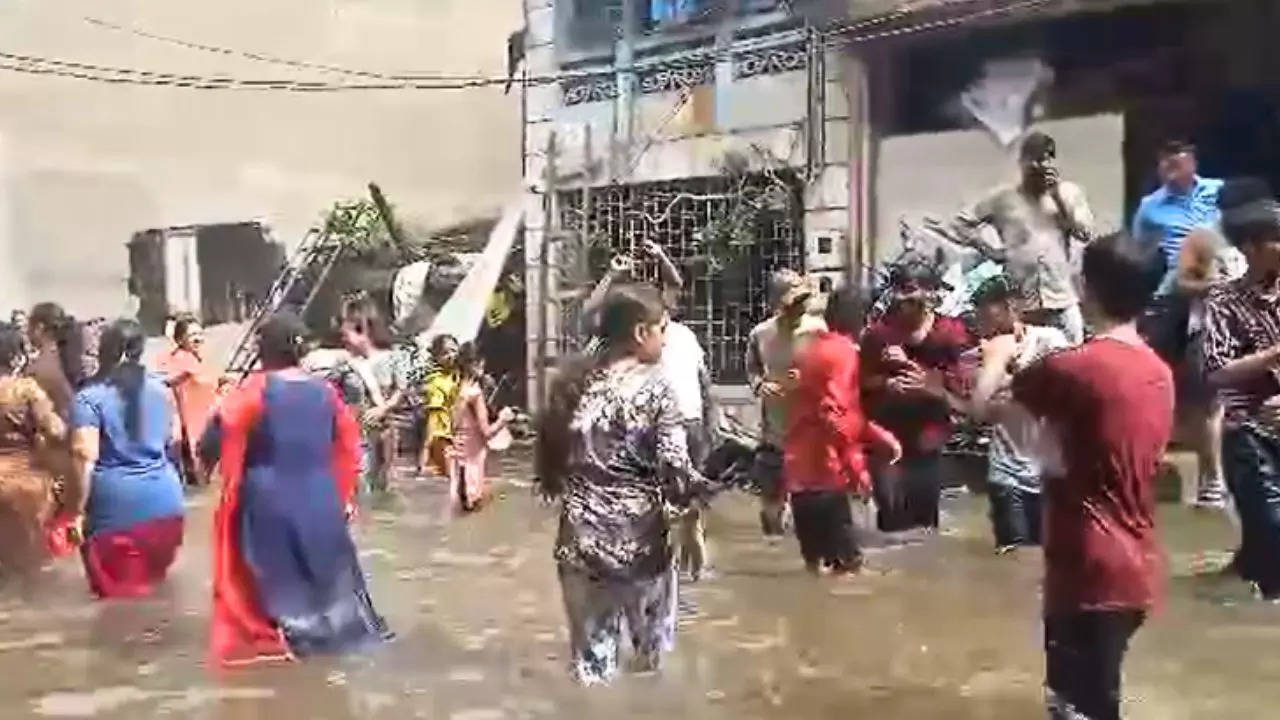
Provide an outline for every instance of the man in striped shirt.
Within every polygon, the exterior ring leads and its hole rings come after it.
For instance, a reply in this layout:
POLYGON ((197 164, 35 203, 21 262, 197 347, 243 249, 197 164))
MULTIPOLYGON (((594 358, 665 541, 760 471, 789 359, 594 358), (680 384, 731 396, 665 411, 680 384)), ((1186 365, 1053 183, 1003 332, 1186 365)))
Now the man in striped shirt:
POLYGON ((1280 205, 1271 197, 1264 183, 1239 182, 1224 186, 1221 199, 1224 235, 1246 256, 1249 268, 1241 279, 1214 288, 1207 299, 1203 349, 1206 378, 1217 389, 1226 410, 1223 450, 1225 474, 1241 520, 1242 540, 1233 562, 1234 569, 1247 581, 1254 584, 1265 599, 1280 600, 1280 488, 1280 205))

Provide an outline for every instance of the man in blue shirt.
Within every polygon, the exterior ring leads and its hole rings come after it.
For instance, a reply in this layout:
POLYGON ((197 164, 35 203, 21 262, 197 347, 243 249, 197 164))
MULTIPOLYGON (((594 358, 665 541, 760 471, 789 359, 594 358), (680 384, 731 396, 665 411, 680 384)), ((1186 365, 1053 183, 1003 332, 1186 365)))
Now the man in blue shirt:
POLYGON ((1200 228, 1218 228, 1220 218, 1218 199, 1224 181, 1200 177, 1197 173, 1196 148, 1188 143, 1173 141, 1162 146, 1158 153, 1158 172, 1162 186, 1142 200, 1134 217, 1132 235, 1141 242, 1158 243, 1165 261, 1166 272, 1157 292, 1156 301, 1144 317, 1143 332, 1149 342, 1178 373, 1180 403, 1186 411, 1196 415, 1188 424, 1198 429, 1197 448, 1199 471, 1196 505, 1207 508, 1219 508, 1226 505, 1221 456, 1222 408, 1214 397, 1197 391, 1198 364, 1186 358, 1191 339, 1189 324, 1195 307, 1201 299, 1178 286, 1180 254, 1187 235, 1200 228))
MULTIPOLYGON (((1219 221, 1218 196, 1224 181, 1218 179, 1202 178, 1197 173, 1196 147, 1182 141, 1171 141, 1162 146, 1158 153, 1158 174, 1163 186, 1144 198, 1139 205, 1133 221, 1132 236, 1140 241, 1159 243, 1169 277, 1175 274, 1183 241, 1189 232, 1200 227, 1215 227, 1219 221)), ((1162 283, 1161 294, 1166 294, 1172 290, 1172 283, 1162 283)))

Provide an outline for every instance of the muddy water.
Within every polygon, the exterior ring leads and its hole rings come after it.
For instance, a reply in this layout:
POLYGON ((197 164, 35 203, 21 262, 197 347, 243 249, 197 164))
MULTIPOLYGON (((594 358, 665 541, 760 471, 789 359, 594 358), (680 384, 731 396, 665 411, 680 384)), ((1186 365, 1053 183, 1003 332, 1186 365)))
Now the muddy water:
MULTIPOLYGON (((752 505, 746 498, 725 498, 710 518, 718 576, 682 591, 679 647, 659 676, 625 678, 611 688, 582 691, 566 681, 566 641, 549 552, 555 517, 518 484, 504 484, 498 502, 476 518, 451 519, 440 487, 403 479, 401 496, 368 512, 359 528, 359 543, 377 604, 399 634, 396 642, 370 656, 224 674, 203 665, 208 604, 210 496, 193 497, 186 545, 166 594, 150 601, 116 605, 89 603, 76 562, 64 561, 30 584, 6 587, 0 595, 0 692, 6 717, 193 718, 201 720, 435 718, 462 720, 583 717, 674 718, 826 718, 831 717, 1020 719, 1042 717, 1037 588, 1039 560, 1034 553, 997 558, 990 551, 981 498, 963 497, 951 501, 945 534, 902 545, 875 540, 867 574, 852 580, 812 579, 803 574, 793 542, 768 545, 759 536, 752 505)), ((1280 702, 1280 609, 1255 603, 1237 583, 1212 576, 1233 533, 1222 518, 1168 507, 1163 520, 1173 575, 1167 608, 1138 634, 1127 670, 1127 713, 1136 720, 1270 718, 1280 702)))

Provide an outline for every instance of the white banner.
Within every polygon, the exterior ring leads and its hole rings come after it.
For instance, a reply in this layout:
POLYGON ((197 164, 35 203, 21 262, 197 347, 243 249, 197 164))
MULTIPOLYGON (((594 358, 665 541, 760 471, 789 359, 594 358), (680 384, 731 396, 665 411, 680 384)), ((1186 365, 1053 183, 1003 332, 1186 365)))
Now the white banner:
POLYGON ((472 341, 476 338, 482 325, 490 297, 500 279, 508 257, 514 245, 524 211, 522 203, 516 202, 507 207, 500 221, 491 232, 487 245, 462 281, 437 314, 429 329, 418 338, 419 344, 426 348, 434 337, 445 334, 452 335, 461 343, 472 341))

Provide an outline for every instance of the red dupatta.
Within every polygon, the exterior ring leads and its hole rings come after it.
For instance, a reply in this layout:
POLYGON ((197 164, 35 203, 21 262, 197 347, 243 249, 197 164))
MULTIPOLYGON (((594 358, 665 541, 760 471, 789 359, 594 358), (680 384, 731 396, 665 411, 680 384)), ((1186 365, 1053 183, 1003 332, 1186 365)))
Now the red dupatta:
MULTIPOLYGON (((240 491, 249 439, 263 412, 267 373, 258 372, 249 377, 222 400, 215 416, 221 430, 220 472, 223 482, 221 497, 214 519, 214 554, 213 611, 210 644, 211 659, 221 666, 237 666, 263 661, 293 659, 281 631, 261 608, 253 575, 245 562, 238 535, 240 491)), ((341 401, 334 390, 326 385, 335 410, 333 465, 341 501, 348 508, 353 502, 359 467, 359 426, 350 411, 341 401)), ((285 370, 280 374, 297 379, 306 378, 299 370, 285 370)))

